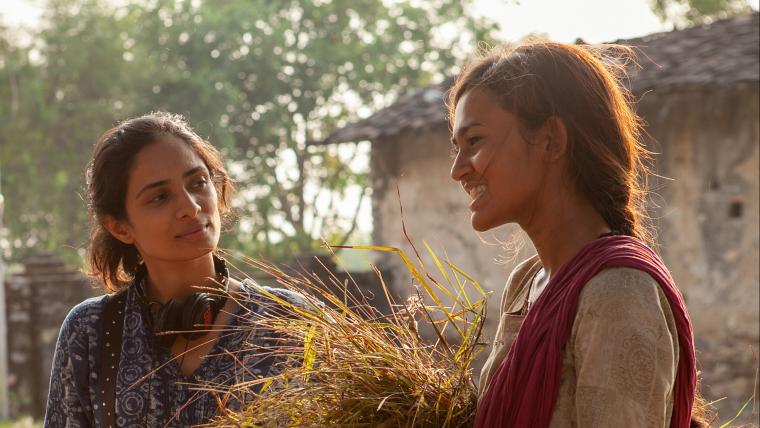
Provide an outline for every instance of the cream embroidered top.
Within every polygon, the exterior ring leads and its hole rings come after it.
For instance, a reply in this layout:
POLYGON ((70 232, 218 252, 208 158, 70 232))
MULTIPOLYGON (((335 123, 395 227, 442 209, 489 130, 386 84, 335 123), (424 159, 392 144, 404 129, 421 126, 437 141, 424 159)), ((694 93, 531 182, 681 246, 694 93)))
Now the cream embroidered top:
MULTIPOLYGON (((610 268, 602 271, 592 278, 581 291, 576 316, 564 353, 559 394, 550 427, 669 427, 672 412, 673 390, 678 360, 678 343, 676 326, 669 304, 658 283, 645 272, 628 268, 610 268)), ((521 263, 510 275, 501 303, 500 318, 491 353, 481 372, 479 392, 481 396, 493 375, 505 357, 517 334, 527 311, 527 301, 532 277, 542 268, 538 256, 521 263)))

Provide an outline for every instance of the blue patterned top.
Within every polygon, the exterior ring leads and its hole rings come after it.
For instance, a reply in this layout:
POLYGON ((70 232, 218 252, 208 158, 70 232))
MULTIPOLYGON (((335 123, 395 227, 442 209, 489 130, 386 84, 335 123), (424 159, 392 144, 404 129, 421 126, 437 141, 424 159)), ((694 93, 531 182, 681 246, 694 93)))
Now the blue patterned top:
MULTIPOLYGON (((272 365, 272 358, 263 356, 262 349, 273 346, 276 339, 270 334, 253 328, 257 317, 273 304, 247 280, 242 282, 241 291, 235 296, 242 304, 208 355, 190 376, 182 375, 180 362, 167 350, 151 346, 151 334, 142 316, 133 284, 127 291, 123 329, 122 347, 116 386, 116 413, 118 427, 186 427, 208 422, 218 412, 217 398, 224 402, 224 392, 213 394, 198 387, 204 385, 232 385, 266 375, 272 365)), ((104 296, 87 299, 73 308, 67 316, 60 330, 54 357, 44 427, 100 427, 102 403, 99 380, 101 327, 99 322, 104 305, 104 296)), ((267 290, 291 302, 303 304, 303 297, 286 290, 270 288, 267 290)), ((237 394, 225 403, 225 408, 235 408, 248 398, 237 394)))

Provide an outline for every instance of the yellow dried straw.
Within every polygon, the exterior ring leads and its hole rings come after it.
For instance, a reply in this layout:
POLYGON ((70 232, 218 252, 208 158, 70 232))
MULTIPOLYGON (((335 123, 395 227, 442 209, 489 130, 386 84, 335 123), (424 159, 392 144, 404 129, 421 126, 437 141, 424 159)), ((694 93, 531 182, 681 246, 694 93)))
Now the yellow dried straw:
POLYGON ((443 263, 426 243, 425 247, 434 262, 439 280, 428 270, 414 246, 416 265, 398 248, 375 246, 352 246, 332 247, 393 253, 401 258, 417 285, 403 305, 395 302, 379 270, 373 266, 391 310, 391 314, 383 315, 369 303, 355 281, 341 283, 333 272, 328 272, 328 284, 315 274, 290 274, 271 264, 239 255, 233 257, 270 276, 279 286, 303 294, 307 307, 286 300, 256 284, 258 291, 283 307, 284 316, 257 318, 255 328, 268 330, 283 341, 275 350, 269 349, 278 359, 274 372, 267 377, 229 387, 205 386, 220 396, 248 396, 259 387, 259 392, 240 410, 224 408, 226 400, 218 400, 222 415, 208 426, 278 427, 282 426, 419 427, 471 427, 476 407, 477 393, 469 367, 482 348, 479 340, 485 316, 486 293, 476 281, 448 260, 443 263), (433 331, 437 340, 433 343, 420 336, 419 323, 433 331))

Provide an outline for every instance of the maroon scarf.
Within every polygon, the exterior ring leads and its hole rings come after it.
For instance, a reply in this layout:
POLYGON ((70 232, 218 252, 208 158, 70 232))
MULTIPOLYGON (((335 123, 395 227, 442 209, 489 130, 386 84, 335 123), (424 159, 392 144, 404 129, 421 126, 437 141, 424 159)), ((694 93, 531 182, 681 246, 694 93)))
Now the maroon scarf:
POLYGON ((655 252, 636 239, 626 236, 612 236, 594 240, 557 271, 524 320, 519 332, 506 357, 493 376, 478 407, 475 424, 476 428, 509 427, 548 427, 558 398, 563 354, 576 314, 580 292, 588 281, 604 268, 625 267, 640 270, 649 274, 659 283, 671 307, 678 332, 679 356, 674 389, 674 401, 670 427, 689 427, 696 386, 696 367, 692 328, 683 298, 664 264, 655 252))

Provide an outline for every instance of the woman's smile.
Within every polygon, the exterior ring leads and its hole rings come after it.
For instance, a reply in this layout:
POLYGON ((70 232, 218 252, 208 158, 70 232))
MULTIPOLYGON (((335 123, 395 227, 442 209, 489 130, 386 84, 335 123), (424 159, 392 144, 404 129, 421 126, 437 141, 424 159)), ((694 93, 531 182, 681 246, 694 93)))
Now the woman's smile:
POLYGON ((470 199, 471 222, 475 230, 484 231, 511 222, 517 222, 526 217, 532 199, 537 193, 541 183, 542 165, 538 150, 539 145, 528 142, 520 131, 520 125, 515 115, 503 109, 492 93, 480 88, 476 88, 464 94, 456 107, 452 135, 452 141, 456 155, 452 166, 451 175, 453 180, 460 182, 470 199))
POLYGON ((482 206, 484 201, 486 198, 488 187, 484 184, 480 184, 473 186, 466 189, 471 199, 469 206, 470 211, 473 211, 482 206))
POLYGON ((176 236, 176 239, 194 241, 200 240, 205 238, 207 234, 211 232, 211 223, 209 222, 205 224, 198 224, 185 229, 183 232, 176 236))

